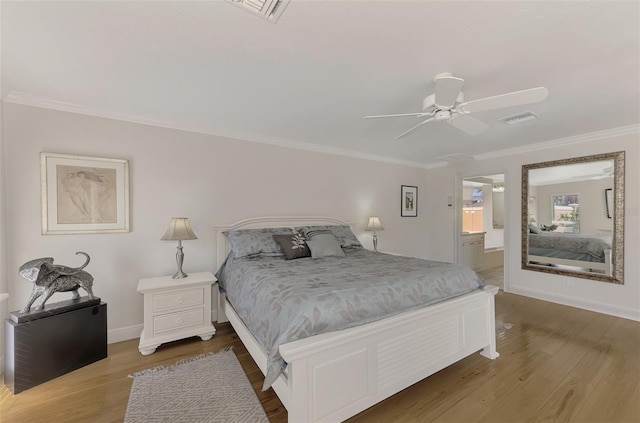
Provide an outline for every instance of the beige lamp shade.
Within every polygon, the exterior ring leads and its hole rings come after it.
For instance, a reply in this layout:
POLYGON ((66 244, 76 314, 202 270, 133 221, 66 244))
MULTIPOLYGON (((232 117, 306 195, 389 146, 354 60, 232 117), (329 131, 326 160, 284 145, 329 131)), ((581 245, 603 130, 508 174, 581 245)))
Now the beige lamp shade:
POLYGON ((381 224, 378 216, 370 216, 369 219, 368 224, 365 230, 366 231, 377 231, 384 230, 384 229, 381 224))
POLYGON ((181 218, 171 218, 170 224, 166 232, 162 237, 161 240, 190 240, 197 239, 197 237, 194 233, 189 223, 188 218, 181 218))

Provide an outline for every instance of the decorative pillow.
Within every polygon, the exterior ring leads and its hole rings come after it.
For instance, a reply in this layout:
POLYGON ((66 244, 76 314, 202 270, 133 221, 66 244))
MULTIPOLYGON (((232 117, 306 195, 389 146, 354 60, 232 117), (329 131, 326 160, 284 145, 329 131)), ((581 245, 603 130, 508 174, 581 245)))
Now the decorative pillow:
POLYGON ((285 260, 289 260, 307 257, 311 257, 311 253, 306 243, 306 240, 303 234, 296 233, 291 235, 272 235, 273 239, 278 243, 283 252, 285 260))
POLYGON ((323 230, 310 230, 305 233, 307 240, 311 240, 315 237, 319 235, 331 235, 335 240, 335 237, 331 231, 322 229, 323 230))
POLYGON ((305 234, 309 240, 308 232, 322 230, 329 230, 333 234, 340 244, 342 248, 363 248, 363 246, 347 225, 323 225, 321 226, 308 226, 295 228, 296 231, 305 234))
POLYGON ((536 225, 530 224, 529 227, 529 232, 534 234, 538 234, 542 232, 541 231, 536 225))
POLYGON ((311 252, 311 257, 314 259, 318 259, 326 257, 335 256, 344 257, 345 254, 340 245, 340 244, 332 234, 318 234, 313 237, 313 239, 306 242, 311 252))
POLYGON ((224 232, 231 246, 231 249, 234 253, 235 258, 239 258, 256 255, 273 256, 281 256, 283 253, 277 242, 273 239, 273 235, 280 235, 293 234, 292 228, 265 228, 263 229, 243 229, 224 232))

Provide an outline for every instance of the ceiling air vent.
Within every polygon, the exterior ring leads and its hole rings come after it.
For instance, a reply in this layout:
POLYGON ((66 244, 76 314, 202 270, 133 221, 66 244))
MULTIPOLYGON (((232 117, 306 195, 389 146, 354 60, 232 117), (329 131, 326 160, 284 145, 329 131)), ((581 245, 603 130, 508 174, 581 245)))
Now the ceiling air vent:
POLYGON ((290 0, 229 0, 234 4, 241 7, 245 10, 264 18, 274 23, 278 20, 289 1, 290 0))
POLYGON ((460 153, 455 153, 450 155, 442 156, 438 157, 437 160, 442 160, 450 162, 457 162, 469 160, 473 160, 473 157, 460 153))
POLYGON ((539 118, 539 116, 532 112, 528 111, 514 115, 500 119, 498 119, 508 125, 511 125, 519 123, 530 120, 533 120, 539 118))

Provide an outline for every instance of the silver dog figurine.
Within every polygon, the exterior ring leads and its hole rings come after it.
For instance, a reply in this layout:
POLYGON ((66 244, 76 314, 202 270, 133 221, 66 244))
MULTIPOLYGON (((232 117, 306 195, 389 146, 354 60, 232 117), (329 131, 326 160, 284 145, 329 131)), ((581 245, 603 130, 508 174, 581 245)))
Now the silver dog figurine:
POLYGON ((83 252, 75 252, 86 256, 86 261, 82 266, 75 268, 53 264, 53 258, 49 257, 35 259, 25 263, 19 268, 19 274, 24 278, 34 283, 33 289, 27 305, 19 312, 24 313, 29 312, 33 303, 38 297, 42 297, 38 304, 34 307, 34 311, 43 309, 45 303, 55 292, 64 292, 73 291, 73 299, 81 298, 77 290, 81 287, 88 293, 91 299, 95 298, 92 291, 93 277, 87 272, 83 270, 89 263, 90 259, 89 255, 83 252))

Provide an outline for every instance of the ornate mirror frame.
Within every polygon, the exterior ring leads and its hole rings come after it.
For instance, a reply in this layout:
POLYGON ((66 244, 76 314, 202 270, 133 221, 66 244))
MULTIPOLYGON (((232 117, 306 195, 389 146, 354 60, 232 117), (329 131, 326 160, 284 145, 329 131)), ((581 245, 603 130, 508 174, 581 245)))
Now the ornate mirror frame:
POLYGON ((521 206, 522 216, 521 229, 522 251, 522 269, 547 273, 588 279, 620 284, 624 284, 624 188, 625 180, 624 176, 625 152, 608 153, 567 159, 522 165, 522 177, 521 206), (612 266, 611 275, 582 271, 571 270, 560 267, 555 267, 547 265, 533 264, 528 260, 529 232, 529 170, 601 161, 612 160, 614 164, 613 185, 613 201, 612 252, 611 256, 612 266))

